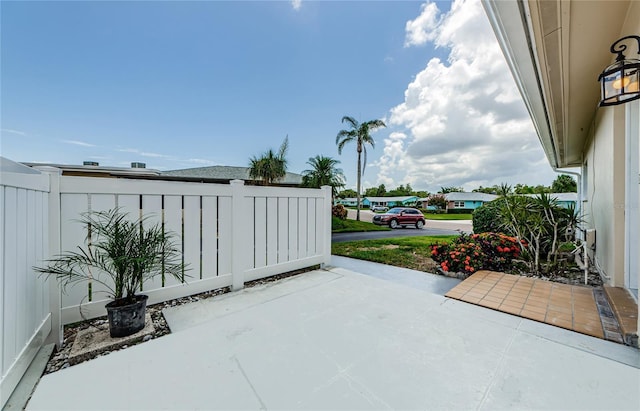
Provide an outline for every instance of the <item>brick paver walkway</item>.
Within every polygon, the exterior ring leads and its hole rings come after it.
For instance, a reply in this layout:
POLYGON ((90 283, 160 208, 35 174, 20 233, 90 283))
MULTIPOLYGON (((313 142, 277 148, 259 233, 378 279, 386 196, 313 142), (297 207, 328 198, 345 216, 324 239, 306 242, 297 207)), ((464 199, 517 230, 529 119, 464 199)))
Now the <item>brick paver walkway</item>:
POLYGON ((555 283, 539 279, 488 271, 478 271, 448 292, 446 296, 452 298, 538 321, 604 339, 605 335, 592 288, 555 283))

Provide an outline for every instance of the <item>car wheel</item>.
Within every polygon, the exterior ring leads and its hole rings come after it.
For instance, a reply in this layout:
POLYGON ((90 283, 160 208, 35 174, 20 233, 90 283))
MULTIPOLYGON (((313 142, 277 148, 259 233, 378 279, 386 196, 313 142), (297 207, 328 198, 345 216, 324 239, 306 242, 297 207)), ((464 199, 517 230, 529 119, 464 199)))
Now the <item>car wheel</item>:
POLYGON ((416 228, 418 229, 422 229, 424 226, 424 221, 420 220, 416 223, 416 228))
POLYGON ((393 219, 389 222, 389 227, 393 229, 396 229, 398 227, 398 223, 397 220, 393 219))

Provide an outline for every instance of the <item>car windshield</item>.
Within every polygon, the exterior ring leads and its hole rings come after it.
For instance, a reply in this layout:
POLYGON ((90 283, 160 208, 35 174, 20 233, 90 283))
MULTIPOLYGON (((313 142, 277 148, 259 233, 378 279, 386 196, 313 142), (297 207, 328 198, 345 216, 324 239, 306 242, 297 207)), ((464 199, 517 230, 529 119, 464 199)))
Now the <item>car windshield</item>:
POLYGON ((401 208, 392 208, 386 213, 393 214, 399 214, 404 210, 401 208))

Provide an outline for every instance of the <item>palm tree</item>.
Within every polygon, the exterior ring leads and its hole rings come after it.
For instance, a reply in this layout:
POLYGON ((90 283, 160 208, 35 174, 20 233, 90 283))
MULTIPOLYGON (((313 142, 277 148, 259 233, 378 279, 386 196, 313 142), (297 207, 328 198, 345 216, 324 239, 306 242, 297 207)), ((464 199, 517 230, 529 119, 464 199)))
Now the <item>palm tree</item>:
POLYGON ((262 180, 264 185, 269 185, 284 178, 286 174, 287 162, 286 158, 285 158, 288 147, 288 135, 283 142, 277 154, 271 149, 266 152, 260 157, 253 156, 250 160, 250 165, 249 176, 254 179, 262 180))
POLYGON ((370 132, 382 127, 386 127, 386 124, 381 120, 372 120, 362 123, 360 123, 352 117, 345 115, 342 119, 342 123, 349 123, 350 129, 346 130, 341 130, 336 137, 336 143, 338 147, 338 153, 341 154, 343 147, 350 142, 355 141, 358 155, 357 160, 357 220, 360 220, 361 177, 366 165, 366 144, 370 144, 374 148, 375 142, 370 132), (361 155, 364 151, 364 168, 362 165, 361 155))
POLYGON ((345 186, 343 171, 336 167, 341 161, 332 158, 320 155, 311 158, 306 162, 313 168, 303 171, 302 187, 319 188, 322 186, 327 185, 332 187, 332 196, 335 197, 337 193, 337 189, 345 186))

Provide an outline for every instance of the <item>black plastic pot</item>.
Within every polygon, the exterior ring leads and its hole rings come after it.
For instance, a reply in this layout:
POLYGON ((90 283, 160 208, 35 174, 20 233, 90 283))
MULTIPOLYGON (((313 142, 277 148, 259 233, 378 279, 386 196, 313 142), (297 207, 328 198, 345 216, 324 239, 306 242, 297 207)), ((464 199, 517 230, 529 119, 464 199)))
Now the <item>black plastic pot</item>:
POLYGON ((145 325, 146 304, 148 297, 147 295, 135 295, 136 302, 126 305, 122 305, 121 301, 116 300, 109 303, 106 306, 109 324, 110 336, 114 338, 127 336, 135 333, 143 329, 145 325))

